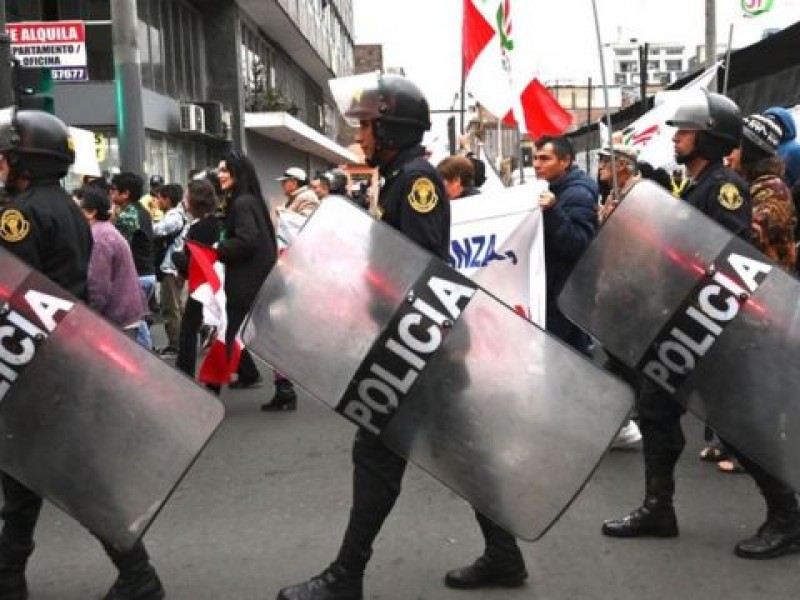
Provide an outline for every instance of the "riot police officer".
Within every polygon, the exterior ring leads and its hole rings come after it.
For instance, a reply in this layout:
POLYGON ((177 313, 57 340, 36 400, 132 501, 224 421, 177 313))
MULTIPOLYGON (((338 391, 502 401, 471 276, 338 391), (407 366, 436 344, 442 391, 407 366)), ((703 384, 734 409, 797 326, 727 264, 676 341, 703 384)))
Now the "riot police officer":
MULTIPOLYGON (((59 183, 74 160, 73 145, 66 125, 54 116, 44 112, 11 108, 0 110, 0 176, 9 194, 9 202, 0 207, 0 245, 77 297, 85 301, 87 294, 87 274, 92 244, 91 232, 81 211, 59 183)), ((5 501, 2 510, 3 527, 0 533, 0 600, 24 600, 28 595, 24 571, 29 557, 34 548, 33 535, 42 504, 42 497, 5 473, 0 473, 5 501)), ((128 552, 121 552, 105 544, 106 551, 119 570, 119 576, 104 600, 159 600, 164 597, 164 591, 141 542, 128 552)))
MULTIPOLYGON (((357 139, 370 166, 377 167, 384 181, 377 204, 377 217, 441 259, 446 259, 449 251, 450 211, 442 181, 427 159, 420 143, 424 132, 430 128, 429 108, 425 97, 413 83, 399 76, 369 74, 336 80, 330 84, 345 90, 339 103, 341 112, 358 126, 357 139)), ((363 430, 358 430, 354 444, 353 504, 341 548, 334 562, 319 575, 308 581, 280 590, 279 600, 361 600, 363 574, 372 552, 372 544, 399 494, 407 461, 386 447, 378 437, 363 430)))
MULTIPOLYGON (((722 95, 701 90, 687 92, 686 100, 667 123, 678 128, 673 138, 677 162, 685 165, 690 182, 680 193, 683 199, 737 236, 749 240, 752 214, 752 204, 747 185, 741 177, 723 165, 723 158, 739 145, 742 133, 742 119, 737 105, 722 95)), ((686 410, 658 385, 646 379, 639 393, 639 424, 643 438, 645 470, 645 499, 643 505, 621 519, 605 521, 602 528, 603 534, 613 537, 676 537, 679 531, 673 504, 675 466, 685 445, 680 419, 686 410)), ((744 556, 739 547, 743 542, 737 545, 737 554, 744 556)), ((754 464, 749 463, 758 482, 754 464)))

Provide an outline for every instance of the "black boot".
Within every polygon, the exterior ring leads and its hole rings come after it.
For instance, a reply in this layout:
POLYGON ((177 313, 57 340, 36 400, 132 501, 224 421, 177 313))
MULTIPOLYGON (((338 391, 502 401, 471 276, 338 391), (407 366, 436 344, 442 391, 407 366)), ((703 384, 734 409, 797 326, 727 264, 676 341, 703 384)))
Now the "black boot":
POLYGON ((361 575, 352 574, 340 566, 333 564, 320 574, 305 582, 284 588, 278 593, 277 600, 363 600, 363 580, 361 575))
POLYGON ((26 600, 28 596, 27 584, 24 572, 28 558, 33 550, 33 545, 14 545, 4 539, 0 539, 0 600, 26 600))
POLYGON ((498 562, 484 555, 480 557, 471 565, 447 572, 445 579, 445 586, 456 589, 476 589, 488 587, 499 587, 514 588, 521 587, 527 578, 528 574, 524 564, 511 564, 498 562))
POLYGON ((261 410, 269 412, 286 411, 292 411, 296 409, 297 397, 292 382, 286 379, 281 379, 275 382, 275 393, 270 402, 266 403, 261 406, 261 410))
POLYGON ((104 545, 107 553, 119 571, 119 576, 103 600, 162 600, 165 596, 165 592, 156 571, 150 563, 148 555, 142 543, 138 542, 130 551, 122 553, 107 545, 104 545))
POLYGON ((788 553, 800 551, 800 511, 786 511, 769 515, 766 521, 759 529, 755 535, 737 543, 734 552, 738 557, 750 559, 765 559, 774 558, 788 553))
POLYGON ((475 589, 487 587, 499 587, 514 588, 523 586, 528 575, 521 552, 514 536, 476 510, 476 517, 484 537, 486 546, 484 555, 480 557, 471 565, 447 572, 445 578, 445 585, 450 588, 461 589, 475 589))
POLYGON ((648 498, 642 506, 620 519, 604 521, 602 528, 602 533, 607 536, 621 538, 642 537, 646 536, 667 538, 679 536, 679 532, 675 513, 672 504, 664 504, 653 498, 648 498))

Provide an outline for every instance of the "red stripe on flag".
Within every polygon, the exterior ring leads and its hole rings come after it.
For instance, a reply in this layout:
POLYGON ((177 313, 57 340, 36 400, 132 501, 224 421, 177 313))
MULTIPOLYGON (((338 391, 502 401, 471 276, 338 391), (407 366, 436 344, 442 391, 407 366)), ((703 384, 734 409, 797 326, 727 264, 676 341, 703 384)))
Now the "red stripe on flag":
POLYGON ((468 74, 477 58, 481 53, 485 47, 495 37, 495 30, 485 19, 478 9, 474 6, 474 0, 464 0, 462 35, 462 53, 464 69, 464 75, 468 74))
POLYGON ((566 131, 572 122, 572 115, 562 107, 539 80, 534 78, 528 85, 522 93, 520 99, 525 118, 526 128, 530 136, 535 139, 545 135, 559 135, 566 131))
POLYGON ((188 290, 190 294, 196 290, 199 286, 205 283, 209 284, 214 292, 218 291, 221 287, 221 283, 217 274, 214 268, 214 264, 218 259, 216 250, 210 247, 199 244, 193 241, 187 241, 186 244, 190 251, 190 258, 188 272, 188 290))

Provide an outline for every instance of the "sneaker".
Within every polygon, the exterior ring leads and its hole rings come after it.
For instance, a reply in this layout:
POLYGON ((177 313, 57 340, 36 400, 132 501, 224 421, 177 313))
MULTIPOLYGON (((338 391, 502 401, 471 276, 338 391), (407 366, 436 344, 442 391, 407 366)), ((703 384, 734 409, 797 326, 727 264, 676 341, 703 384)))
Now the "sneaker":
POLYGON ((178 350, 174 346, 169 345, 157 350, 157 354, 162 358, 175 358, 178 354, 178 350))
POLYGON ((630 449, 642 440, 642 436, 638 427, 634 421, 629 420, 627 424, 622 428, 612 442, 611 449, 630 449))

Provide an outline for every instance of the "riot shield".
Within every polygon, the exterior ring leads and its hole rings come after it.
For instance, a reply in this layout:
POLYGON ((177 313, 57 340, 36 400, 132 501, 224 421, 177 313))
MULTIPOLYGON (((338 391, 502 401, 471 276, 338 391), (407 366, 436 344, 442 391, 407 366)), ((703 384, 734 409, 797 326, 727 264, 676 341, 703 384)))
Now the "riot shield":
POLYGON ((219 401, 126 336, 43 276, 28 267, 7 251, 0 249, 0 469, 60 507, 102 540, 124 551, 143 535, 221 421, 224 411, 219 401))
POLYGON ((800 490, 798 407, 793 391, 800 380, 800 367, 795 360, 800 349, 800 283, 750 245, 731 234, 695 209, 647 181, 637 184, 605 225, 574 270, 560 298, 559 305, 569 317, 596 337, 608 351, 648 376, 714 429, 719 436, 796 490, 800 490))
POLYGON ((525 539, 537 539, 556 520, 586 482, 633 405, 630 389, 530 322, 401 235, 342 199, 326 199, 268 277, 244 326, 243 338, 249 349, 315 397, 366 430, 381 437, 386 445, 430 473, 503 527, 525 539))

